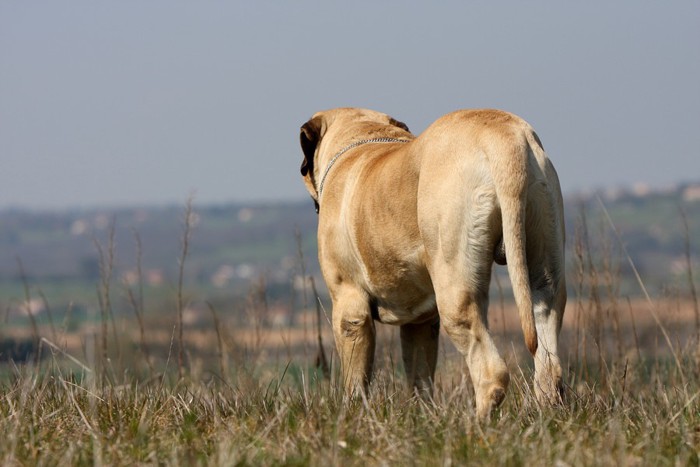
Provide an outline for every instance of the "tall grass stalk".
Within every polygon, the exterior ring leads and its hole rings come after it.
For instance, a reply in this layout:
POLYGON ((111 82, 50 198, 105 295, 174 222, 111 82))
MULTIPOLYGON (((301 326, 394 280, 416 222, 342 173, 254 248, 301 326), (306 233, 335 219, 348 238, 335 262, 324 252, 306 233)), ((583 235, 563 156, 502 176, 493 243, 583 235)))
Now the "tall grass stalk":
MULTIPOLYGON (((38 343, 40 337, 38 327, 31 305, 31 295, 28 281, 21 258, 17 257, 16 259, 19 271, 21 282, 22 280, 24 295, 24 308, 30 323, 34 342, 38 343)), ((37 353, 36 357, 38 363, 39 354, 37 353)))
POLYGON ((181 380, 184 376, 184 357, 185 347, 183 335, 183 330, 184 296, 183 292, 185 263, 188 256, 191 238, 193 223, 193 195, 190 195, 186 203, 183 224, 182 244, 181 255, 179 261, 177 291, 177 317, 178 349, 177 353, 178 373, 178 378, 181 380))
POLYGON ((154 370, 146 339, 146 333, 143 315, 144 309, 144 282, 142 270, 142 244, 140 236, 135 230, 133 233, 136 247, 136 283, 138 287, 136 295, 131 286, 125 281, 125 287, 128 299, 137 321, 139 330, 139 348, 148 366, 151 378, 154 370))
POLYGON ((323 375, 326 379, 330 377, 330 369, 326 355, 323 342, 321 311, 322 305, 318 294, 313 276, 309 276, 311 284, 313 295, 316 299, 316 313, 317 335, 317 340, 318 348, 315 366, 321 369, 323 375))
POLYGON ((584 239, 587 231, 586 214, 585 207, 582 203, 579 207, 579 216, 576 226, 574 247, 575 273, 576 314, 575 317, 575 349, 574 362, 580 362, 577 379, 580 380, 588 376, 587 341, 587 334, 585 331, 584 320, 586 315, 584 301, 585 291, 586 267, 587 245, 584 239))
POLYGON ((55 341, 57 340, 57 332, 56 327, 54 322, 52 310, 48 300, 41 288, 37 288, 37 292, 41 298, 44 309, 46 313, 49 324, 52 339, 55 341))
POLYGON ((700 309, 694 278, 691 258, 690 235, 687 217, 684 209, 680 205, 680 213, 683 224, 684 244, 684 249, 687 272, 688 283, 692 301, 695 320, 695 334, 697 361, 700 362, 700 309))
POLYGON ((642 359, 641 350, 634 314, 631 302, 628 296, 627 300, 631 324, 634 338, 636 354, 639 361, 642 359))
POLYGON ((227 373, 228 364, 227 353, 225 349, 225 343, 222 334, 222 327, 216 310, 212 304, 207 301, 207 306, 212 315, 217 338, 217 354, 219 365, 220 377, 224 378, 227 373))
POLYGON ((599 204, 611 228, 614 233, 626 259, 632 270, 639 286, 646 300, 648 306, 648 310, 658 327, 661 331, 668 347, 673 356, 674 361, 677 367, 684 386, 686 385, 686 380, 685 375, 681 361, 674 346, 666 328, 660 319, 656 310, 656 306, 651 298, 634 262, 628 252, 620 234, 601 198, 597 196, 599 204))
POLYGON ((97 238, 92 239, 98 254, 100 278, 97 288, 98 301, 100 312, 100 320, 101 330, 100 334, 101 350, 101 357, 100 361, 101 371, 100 375, 104 382, 108 376, 108 370, 111 361, 109 356, 108 343, 109 325, 111 321, 114 345, 116 346, 119 360, 121 360, 121 355, 112 305, 111 289, 115 258, 115 223, 113 218, 108 229, 108 240, 106 252, 97 238))
MULTIPOLYGON (((302 281, 302 289, 301 293, 302 303, 302 311, 304 315, 308 310, 309 306, 307 290, 307 274, 306 261, 304 256, 302 239, 301 234, 297 227, 295 230, 295 239, 297 247, 297 259, 300 271, 300 277, 302 281)), ((308 331, 307 320, 303 319, 304 347, 305 354, 308 359, 308 331)))

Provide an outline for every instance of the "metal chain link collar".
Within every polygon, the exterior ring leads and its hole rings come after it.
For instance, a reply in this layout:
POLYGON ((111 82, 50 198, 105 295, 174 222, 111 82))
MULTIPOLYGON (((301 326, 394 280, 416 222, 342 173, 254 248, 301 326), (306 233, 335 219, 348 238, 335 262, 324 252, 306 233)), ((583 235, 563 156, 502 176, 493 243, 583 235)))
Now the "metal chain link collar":
POLYGON ((383 138, 366 139, 357 141, 347 146, 340 151, 331 159, 326 168, 320 182, 318 197, 320 199, 322 193, 325 180, 333 166, 341 155, 350 150, 361 145, 372 143, 406 143, 411 141, 396 138, 382 137, 383 138))

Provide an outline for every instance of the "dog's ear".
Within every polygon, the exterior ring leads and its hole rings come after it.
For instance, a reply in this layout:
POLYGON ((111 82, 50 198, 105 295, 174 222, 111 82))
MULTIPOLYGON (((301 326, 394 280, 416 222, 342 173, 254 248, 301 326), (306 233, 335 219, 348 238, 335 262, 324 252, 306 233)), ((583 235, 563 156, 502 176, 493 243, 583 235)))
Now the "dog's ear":
POLYGON ((304 154, 304 159, 301 166, 301 176, 307 176, 307 174, 313 174, 314 166, 314 158, 316 149, 320 139, 321 125, 321 117, 315 117, 303 124, 300 130, 300 142, 302 150, 304 154))
POLYGON ((410 133, 410 131, 407 125, 404 123, 393 118, 390 118, 390 124, 394 126, 398 127, 410 133))

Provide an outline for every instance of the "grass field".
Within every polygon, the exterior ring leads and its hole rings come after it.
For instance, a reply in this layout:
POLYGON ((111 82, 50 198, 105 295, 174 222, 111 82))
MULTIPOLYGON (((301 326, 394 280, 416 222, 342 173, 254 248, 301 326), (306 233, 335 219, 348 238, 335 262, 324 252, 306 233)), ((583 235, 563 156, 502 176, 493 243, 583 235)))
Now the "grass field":
MULTIPOLYGON (((271 314, 263 282, 254 284, 235 317, 211 302, 190 316, 182 280, 156 312, 146 312, 154 297, 142 297, 137 286, 128 292, 134 313, 114 315, 111 305, 124 291, 110 285, 109 257, 102 262, 102 281, 98 285, 99 309, 80 323, 35 317, 5 319, 0 337, 29 349, 21 358, 8 358, 9 347, 0 351, 0 465, 312 465, 700 465, 700 317, 688 252, 688 280, 651 299, 640 277, 641 298, 620 295, 620 261, 609 247, 599 248, 576 233, 569 259, 570 297, 561 336, 561 355, 565 373, 565 402, 557 406, 538 406, 531 388, 532 363, 525 350, 516 312, 506 298, 492 301, 489 318, 491 331, 511 371, 511 383, 505 402, 489 421, 476 419, 468 370, 448 339, 442 335, 434 400, 427 402, 413 396, 404 386, 397 328, 379 326, 374 380, 367 396, 348 400, 342 393, 327 315, 313 307, 313 290, 307 290, 310 304, 296 306, 293 320, 277 323, 271 314), (319 364, 319 339, 331 366, 327 373, 319 364), (602 258, 590 253, 603 250, 602 258)), ((185 266, 188 250, 186 241, 180 263, 185 266)), ((25 299, 28 304, 34 291, 28 287, 25 299)))
MULTIPOLYGON (((512 381, 505 404, 487 423, 475 418, 468 371, 443 335, 434 402, 427 403, 411 396, 404 386, 395 328, 380 327, 376 377, 368 397, 344 401, 332 354, 330 379, 313 365, 317 350, 314 327, 278 328, 267 325, 236 330, 219 320, 209 328, 184 332, 183 377, 178 377, 177 336, 168 325, 148 333, 148 349, 140 348, 139 333, 124 323, 117 325, 117 334, 103 353, 100 332, 58 333, 58 343, 45 336, 41 345, 42 360, 3 365, 0 406, 0 460, 3 465, 131 465, 135 464, 270 465, 380 465, 697 465, 700 446, 700 374, 698 370, 692 303, 665 301, 654 304, 663 318, 661 326, 652 320, 644 302, 635 301, 615 329, 611 321, 600 329, 601 341, 596 342, 595 321, 578 317, 573 303, 569 310, 562 335, 567 376, 566 403, 559 407, 540 407, 535 401, 530 382, 531 371, 513 309, 492 308, 492 329, 511 369, 512 381)), ((331 343, 324 323, 325 352, 330 352, 331 343)), ((50 331, 42 326, 38 332, 48 336, 50 331)))

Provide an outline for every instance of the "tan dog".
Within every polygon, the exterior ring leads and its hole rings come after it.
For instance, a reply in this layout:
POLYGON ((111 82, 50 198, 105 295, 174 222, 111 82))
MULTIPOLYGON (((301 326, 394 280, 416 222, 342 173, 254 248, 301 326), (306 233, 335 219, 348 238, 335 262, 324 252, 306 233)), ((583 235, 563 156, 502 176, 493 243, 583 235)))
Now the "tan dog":
POLYGON ((405 125, 381 113, 363 109, 341 108, 318 113, 301 127, 300 139, 304 155, 301 171, 306 186, 319 211, 318 244, 320 265, 333 302, 333 328, 347 393, 365 389, 371 378, 375 343, 374 320, 400 326, 403 360, 410 385, 426 395, 431 394, 436 362, 440 322, 468 364, 476 395, 477 414, 483 417, 502 402, 509 382, 509 373, 488 332, 487 315, 492 262, 507 263, 527 347, 535 357, 535 392, 542 401, 558 401, 561 389, 561 369, 556 347, 565 304, 563 204, 557 175, 532 127, 517 116, 497 110, 462 110, 442 117, 416 138, 405 125))

